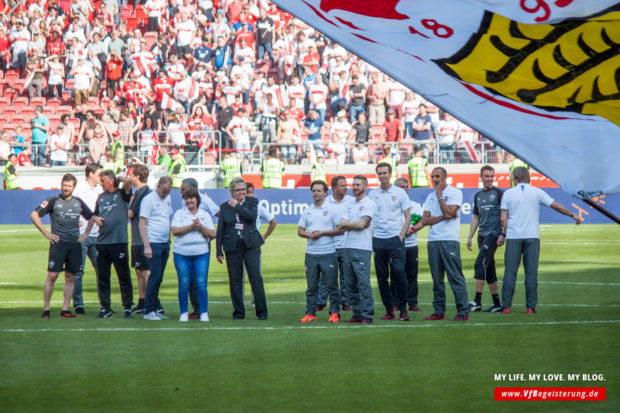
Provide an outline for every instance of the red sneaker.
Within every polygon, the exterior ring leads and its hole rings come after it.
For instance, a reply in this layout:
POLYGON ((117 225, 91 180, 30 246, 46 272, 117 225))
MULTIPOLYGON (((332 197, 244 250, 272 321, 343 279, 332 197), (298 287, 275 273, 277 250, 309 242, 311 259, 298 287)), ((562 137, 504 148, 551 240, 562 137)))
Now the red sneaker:
POLYGON ((499 312, 502 314, 510 314, 511 310, 510 308, 504 308, 499 312))
POLYGON ((301 320, 300 318, 299 322, 304 323, 314 322, 317 321, 317 317, 313 315, 305 315, 301 320))
POLYGON ((367 325, 372 324, 373 319, 370 319, 366 318, 361 321, 362 326, 363 325, 367 325))
POLYGON ((63 318, 75 318, 78 316, 74 314, 70 312, 72 311, 67 310, 63 310, 62 312, 61 310, 60 317, 63 318))
POLYGON ((438 320, 445 320, 445 316, 440 314, 434 313, 429 316, 425 317, 424 320, 429 320, 433 321, 438 320))
POLYGON ((452 321, 457 321, 455 322, 462 321, 468 321, 469 319, 469 317, 464 315, 458 314, 458 315, 454 317, 452 321))
POLYGON ((196 319, 200 318, 200 313, 198 312, 194 312, 188 315, 188 319, 196 319))
POLYGON ((318 305, 316 309, 318 311, 324 311, 326 306, 324 305, 318 305))
POLYGON ((343 321, 346 323, 361 323, 363 320, 363 318, 358 316, 353 316, 351 319, 343 321))
POLYGON ((410 321, 410 318, 406 312, 400 312, 399 321, 410 321))
POLYGON ((526 312, 528 314, 535 314, 535 310, 531 308, 528 308, 526 312))
POLYGON ((330 323, 338 323, 340 319, 340 318, 339 314, 335 313, 331 313, 333 314, 330 314, 330 317, 328 321, 330 323))
POLYGON ((386 313, 384 317, 381 318, 381 320, 394 320, 395 318, 394 314, 392 313, 386 313))
POLYGON ((351 306, 345 305, 343 306, 342 307, 342 311, 352 311, 352 310, 351 306))
POLYGON ((419 312, 422 310, 416 305, 410 305, 409 307, 409 311, 419 312))

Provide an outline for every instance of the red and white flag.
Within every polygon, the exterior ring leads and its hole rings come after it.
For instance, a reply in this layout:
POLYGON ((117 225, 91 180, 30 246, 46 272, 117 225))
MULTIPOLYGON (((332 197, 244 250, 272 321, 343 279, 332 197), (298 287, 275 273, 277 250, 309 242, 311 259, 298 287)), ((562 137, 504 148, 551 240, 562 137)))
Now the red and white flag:
POLYGON ((288 106, 288 94, 286 88, 287 87, 283 84, 280 85, 275 87, 275 97, 277 102, 277 106, 281 108, 286 106, 287 104, 288 106))
POLYGON ((473 144, 469 141, 464 141, 464 145, 467 153, 474 163, 478 163, 479 159, 478 155, 474 148, 473 144))
POLYGON ((576 196, 587 198, 598 194, 620 192, 620 93, 617 81, 620 56, 619 9, 618 0, 493 0, 457 0, 449 2, 425 0, 272 0, 277 4, 424 97, 491 139, 561 185, 564 190, 576 196))
POLYGON ((32 70, 28 75, 25 80, 23 86, 20 91, 20 94, 24 92, 29 86, 35 74, 35 70, 32 70))
POLYGON ((185 111, 184 107, 177 101, 168 94, 164 92, 162 97, 161 104, 161 109, 168 109, 174 111, 172 112, 181 111, 185 111))

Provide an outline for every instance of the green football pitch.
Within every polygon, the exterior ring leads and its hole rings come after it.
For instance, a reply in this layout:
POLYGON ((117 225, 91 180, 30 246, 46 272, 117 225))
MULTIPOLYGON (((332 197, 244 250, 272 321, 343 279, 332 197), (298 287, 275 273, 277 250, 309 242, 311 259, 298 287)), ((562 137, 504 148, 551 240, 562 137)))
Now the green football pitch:
MULTIPOLYGON (((209 274, 210 323, 178 323, 177 282, 172 260, 168 264, 160 296, 171 320, 156 322, 122 318, 118 285, 113 282, 112 299, 117 314, 109 319, 95 319, 98 307, 94 271, 88 265, 84 283, 87 314, 75 319, 60 319, 62 275, 52 299, 52 319, 40 320, 48 243, 32 226, 0 226, 0 411, 221 411, 350 412, 373 411, 478 411, 620 411, 620 227, 616 225, 542 226, 538 308, 536 315, 525 315, 522 268, 511 314, 473 313, 467 323, 449 322, 457 311, 448 285, 447 321, 429 322, 421 319, 432 312, 432 292, 424 239, 420 243, 420 313, 414 313, 412 322, 378 320, 384 314, 373 273, 376 320, 369 326, 327 323, 328 312, 319 312, 318 322, 308 326, 297 323, 305 310, 304 240, 297 237, 295 225, 279 225, 263 249, 263 272, 269 309, 269 321, 258 321, 249 309, 245 320, 233 321, 225 267, 212 258, 209 274), (606 401, 494 401, 495 387, 606 387, 606 401), (542 374, 537 380, 529 374, 542 374)), ((463 265, 470 299, 474 294, 473 267, 475 255, 464 247, 468 227, 461 227, 463 265)), ((496 255, 500 281, 503 274, 503 248, 496 255)), ((482 298, 485 307, 492 301, 486 287, 482 298)))

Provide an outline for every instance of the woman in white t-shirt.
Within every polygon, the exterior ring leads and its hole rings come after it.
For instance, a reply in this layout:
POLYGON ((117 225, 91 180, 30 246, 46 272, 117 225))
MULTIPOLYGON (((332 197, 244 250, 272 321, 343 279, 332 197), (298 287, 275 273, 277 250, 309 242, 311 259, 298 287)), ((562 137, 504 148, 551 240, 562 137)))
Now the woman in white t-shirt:
POLYGON ((46 68, 49 72, 48 75, 49 97, 62 97, 62 87, 64 80, 65 74, 64 65, 60 63, 58 55, 53 55, 48 58, 46 62, 46 68))
POLYGON ((178 296, 181 315, 179 321, 188 321, 188 297, 189 287, 192 277, 196 286, 200 310, 200 320, 205 322, 209 321, 208 310, 208 300, 207 281, 210 255, 209 248, 209 240, 215 238, 214 226, 210 215, 204 210, 199 208, 201 197, 196 188, 190 188, 182 194, 186 207, 177 210, 173 217, 171 228, 174 237, 173 251, 174 263, 178 277, 178 296))

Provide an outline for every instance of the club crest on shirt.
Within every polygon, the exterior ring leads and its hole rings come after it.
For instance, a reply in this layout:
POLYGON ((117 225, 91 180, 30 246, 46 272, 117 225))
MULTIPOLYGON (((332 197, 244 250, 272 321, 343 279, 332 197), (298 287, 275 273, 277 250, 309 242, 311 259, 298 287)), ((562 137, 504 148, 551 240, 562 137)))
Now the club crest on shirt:
POLYGON ((490 194, 489 196, 489 200, 492 201, 496 200, 495 199, 495 194, 490 194))
POLYGON ((40 205, 41 208, 46 208, 48 204, 48 202, 47 201, 43 201, 40 205))
POLYGON ((364 208, 364 206, 360 206, 359 209, 360 213, 364 208))
POLYGON ((323 210, 323 216, 327 216, 328 215, 328 211, 327 210, 323 210))
POLYGON ((397 200, 397 196, 393 195, 391 197, 392 202, 395 202, 397 200))

